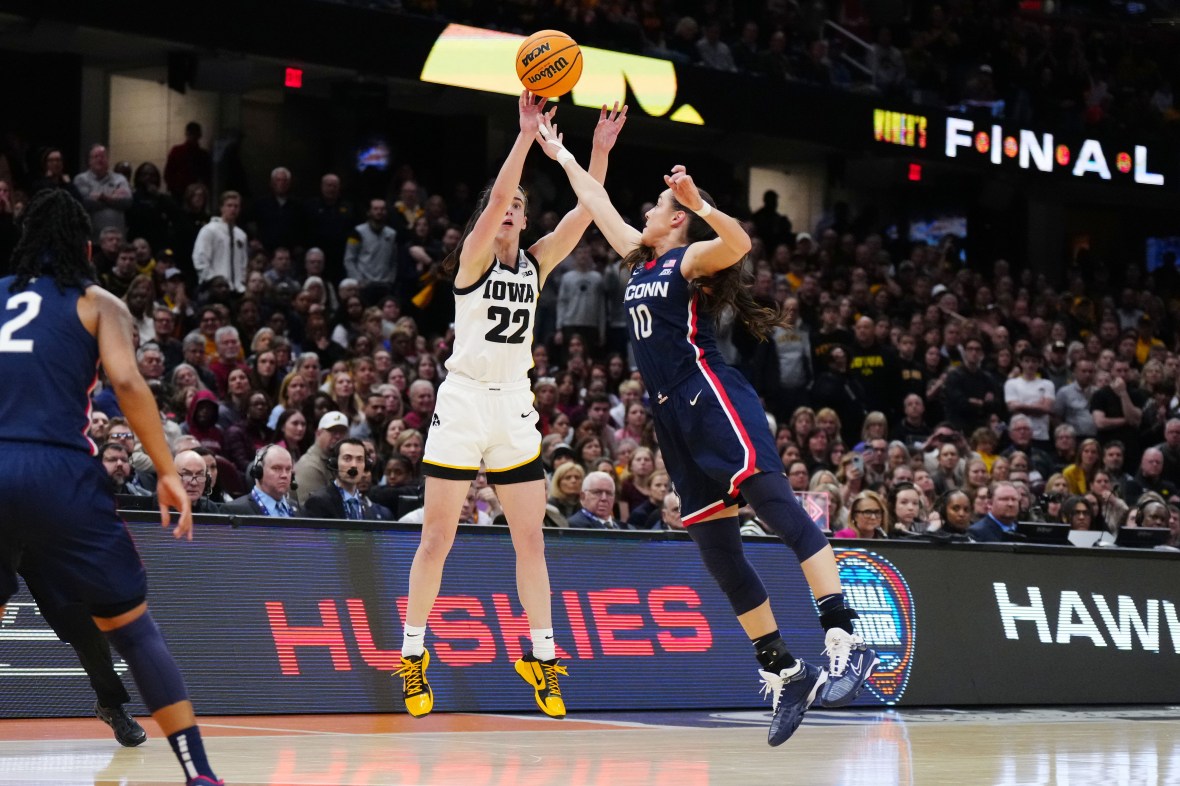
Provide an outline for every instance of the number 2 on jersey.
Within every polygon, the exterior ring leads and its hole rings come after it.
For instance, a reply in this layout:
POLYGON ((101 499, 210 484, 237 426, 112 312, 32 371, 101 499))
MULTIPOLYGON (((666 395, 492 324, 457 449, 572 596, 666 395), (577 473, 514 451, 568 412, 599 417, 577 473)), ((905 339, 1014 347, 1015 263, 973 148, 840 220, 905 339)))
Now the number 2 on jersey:
POLYGON ((650 337, 652 335, 653 323, 652 315, 647 305, 642 303, 637 306, 629 308, 629 311, 633 326, 634 335, 637 340, 650 337))
POLYGON ((33 339, 14 339, 14 334, 31 323, 39 314, 42 299, 41 295, 31 291, 19 293, 8 299, 4 311, 11 311, 24 307, 23 311, 6 322, 0 329, 0 352, 23 353, 29 353, 33 351, 33 339))
POLYGON ((484 335, 487 340, 496 343, 518 344, 524 342, 525 334, 529 327, 530 313, 527 309, 520 309, 513 311, 501 306, 490 306, 488 310, 488 318, 498 323, 484 335), (520 323, 519 328, 511 335, 505 335, 513 323, 520 323))

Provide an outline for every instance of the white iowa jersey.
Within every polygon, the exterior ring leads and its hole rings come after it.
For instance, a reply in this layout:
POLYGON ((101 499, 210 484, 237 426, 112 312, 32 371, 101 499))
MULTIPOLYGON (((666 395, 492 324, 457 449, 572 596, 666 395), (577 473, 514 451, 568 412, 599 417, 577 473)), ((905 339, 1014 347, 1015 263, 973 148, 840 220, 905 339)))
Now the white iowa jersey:
POLYGON ((479 281, 468 287, 454 289, 456 307, 455 328, 456 335, 453 353, 445 363, 448 374, 458 374, 478 382, 517 382, 525 379, 533 364, 531 351, 535 319, 535 309, 540 286, 540 276, 538 264, 526 251, 520 249, 516 270, 507 269, 496 259, 479 281))

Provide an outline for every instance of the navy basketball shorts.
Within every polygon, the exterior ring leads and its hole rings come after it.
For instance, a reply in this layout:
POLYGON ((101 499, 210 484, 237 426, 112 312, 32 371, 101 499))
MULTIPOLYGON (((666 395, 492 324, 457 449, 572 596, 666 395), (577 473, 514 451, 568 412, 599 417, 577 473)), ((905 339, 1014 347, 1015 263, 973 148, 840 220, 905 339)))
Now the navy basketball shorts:
POLYGON ((107 475, 99 459, 76 450, 25 443, 0 443, 0 605, 17 592, 17 571, 26 559, 41 583, 52 583, 55 594, 64 600, 83 603, 88 609, 119 606, 146 597, 146 572, 125 523, 117 514, 107 475))
POLYGON ((654 418, 656 433, 665 464, 681 502, 683 524, 690 525, 737 503, 738 488, 744 480, 762 471, 783 472, 764 410, 752 388, 741 374, 728 366, 719 366, 690 377, 670 391, 662 391, 665 398, 655 401, 654 418))

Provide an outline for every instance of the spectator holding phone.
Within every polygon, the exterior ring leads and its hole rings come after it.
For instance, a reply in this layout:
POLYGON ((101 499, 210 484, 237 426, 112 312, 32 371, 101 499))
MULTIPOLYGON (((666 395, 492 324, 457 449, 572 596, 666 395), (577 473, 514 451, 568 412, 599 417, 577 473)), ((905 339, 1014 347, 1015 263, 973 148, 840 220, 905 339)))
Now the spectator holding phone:
POLYGON ((864 458, 859 452, 851 452, 842 457, 837 476, 840 485, 842 498, 848 505, 865 487, 865 467, 864 458))

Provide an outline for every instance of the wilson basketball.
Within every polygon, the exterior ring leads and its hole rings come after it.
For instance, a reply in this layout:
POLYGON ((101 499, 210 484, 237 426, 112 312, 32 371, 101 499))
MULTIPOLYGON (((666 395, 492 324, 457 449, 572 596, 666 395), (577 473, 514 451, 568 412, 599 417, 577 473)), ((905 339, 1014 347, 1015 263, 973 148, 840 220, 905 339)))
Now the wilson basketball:
POLYGON ((542 30, 526 38, 519 48, 516 57, 516 72, 524 87, 535 94, 548 98, 554 98, 568 93, 577 83, 582 73, 583 61, 579 46, 571 37, 558 30, 542 30))

